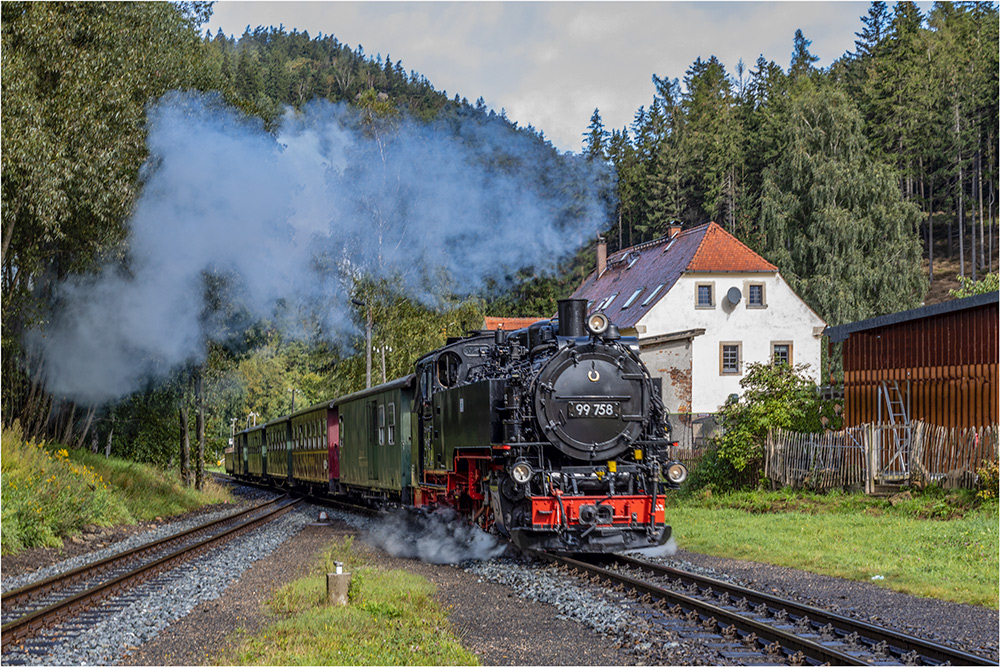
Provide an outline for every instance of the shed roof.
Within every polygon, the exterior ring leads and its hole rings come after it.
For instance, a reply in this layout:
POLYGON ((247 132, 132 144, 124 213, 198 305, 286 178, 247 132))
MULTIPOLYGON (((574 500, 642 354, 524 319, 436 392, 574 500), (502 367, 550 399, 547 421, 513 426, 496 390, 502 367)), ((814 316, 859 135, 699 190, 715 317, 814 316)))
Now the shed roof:
POLYGON ((823 332, 833 342, 841 342, 849 338, 852 333, 950 313, 991 304, 1000 304, 1000 290, 987 293, 939 303, 899 312, 884 315, 834 327, 827 327, 823 332))
POLYGON ((753 251, 716 223, 712 222, 680 233, 671 238, 665 237, 616 252, 609 257, 605 271, 599 277, 596 271, 591 273, 573 295, 574 298, 585 298, 592 302, 588 310, 596 309, 613 294, 618 295, 602 309, 614 323, 623 328, 632 327, 649 312, 684 273, 776 273, 778 268, 753 251))
POLYGON ((484 318, 484 330, 494 331, 500 329, 510 332, 523 328, 525 328, 538 321, 550 319, 546 317, 492 317, 488 316, 484 318))

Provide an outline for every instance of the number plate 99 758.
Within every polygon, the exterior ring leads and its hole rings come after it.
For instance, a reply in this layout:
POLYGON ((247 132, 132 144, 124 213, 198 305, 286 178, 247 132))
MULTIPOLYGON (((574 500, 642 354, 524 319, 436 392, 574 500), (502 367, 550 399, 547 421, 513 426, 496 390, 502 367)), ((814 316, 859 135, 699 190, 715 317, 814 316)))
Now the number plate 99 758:
POLYGON ((612 419, 620 417, 620 403, 613 401, 571 401, 568 405, 569 418, 610 418, 612 419))

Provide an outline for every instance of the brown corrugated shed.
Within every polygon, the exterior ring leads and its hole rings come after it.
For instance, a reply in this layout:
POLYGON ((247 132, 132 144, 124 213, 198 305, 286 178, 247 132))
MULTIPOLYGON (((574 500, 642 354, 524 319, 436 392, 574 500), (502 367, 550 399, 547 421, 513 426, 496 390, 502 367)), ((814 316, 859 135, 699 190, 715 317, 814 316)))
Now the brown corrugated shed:
MULTIPOLYGON (((845 426, 879 422, 879 388, 883 381, 897 383, 908 406, 910 419, 950 427, 986 426, 1000 422, 998 388, 998 332, 1000 292, 986 294, 942 303, 827 329, 825 333, 832 342, 843 342, 845 417, 845 426)), ((882 415, 887 409, 883 402, 882 415)))

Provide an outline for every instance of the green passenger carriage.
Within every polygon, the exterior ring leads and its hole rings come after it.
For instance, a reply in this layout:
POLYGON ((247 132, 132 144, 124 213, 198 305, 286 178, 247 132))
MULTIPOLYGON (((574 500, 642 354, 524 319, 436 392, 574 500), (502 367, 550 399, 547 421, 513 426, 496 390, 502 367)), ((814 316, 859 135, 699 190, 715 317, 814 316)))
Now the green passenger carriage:
POLYGON ((411 447, 412 439, 410 414, 415 376, 409 375, 403 378, 349 395, 338 400, 340 428, 340 452, 339 485, 349 491, 352 487, 362 490, 364 495, 408 502, 411 497, 411 447))

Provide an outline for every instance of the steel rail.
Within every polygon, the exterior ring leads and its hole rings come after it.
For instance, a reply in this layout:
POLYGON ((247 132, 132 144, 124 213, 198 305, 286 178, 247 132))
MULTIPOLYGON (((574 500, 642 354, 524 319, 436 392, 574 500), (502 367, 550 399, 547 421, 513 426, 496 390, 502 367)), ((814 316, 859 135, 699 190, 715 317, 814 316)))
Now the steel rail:
POLYGON ((750 589, 741 586, 623 555, 614 555, 614 560, 649 573, 720 592, 728 592, 733 598, 742 598, 755 605, 766 605, 769 611, 787 610, 793 622, 806 617, 814 627, 831 626, 844 636, 857 632, 863 642, 867 638, 872 645, 885 641, 894 653, 903 655, 914 651, 938 663, 948 662, 964 665, 998 665, 998 663, 977 655, 922 639, 814 607, 750 589))
POLYGON ((0 642, 4 648, 29 638, 44 628, 56 625, 77 612, 90 607, 102 600, 145 581, 162 571, 175 566, 211 548, 217 547, 233 538, 283 514, 302 501, 296 498, 272 509, 264 515, 248 519, 238 525, 141 566, 129 572, 3 625, 0 629, 0 642))
POLYGON ((137 547, 115 554, 103 559, 4 593, 0 597, 0 607, 5 612, 23 605, 27 602, 125 564, 163 549, 174 543, 180 542, 263 509, 283 499, 279 497, 229 515, 137 547))
POLYGON ((760 648, 776 644, 792 654, 797 652, 819 664, 827 663, 841 665, 866 665, 870 663, 848 653, 807 640, 773 626, 748 618, 744 615, 670 590, 652 583, 568 557, 542 552, 531 552, 540 558, 623 585, 639 593, 647 594, 652 598, 666 600, 683 608, 695 611, 702 621, 717 620, 720 635, 724 628, 733 627, 744 638, 756 636, 755 644, 763 644, 760 648))

